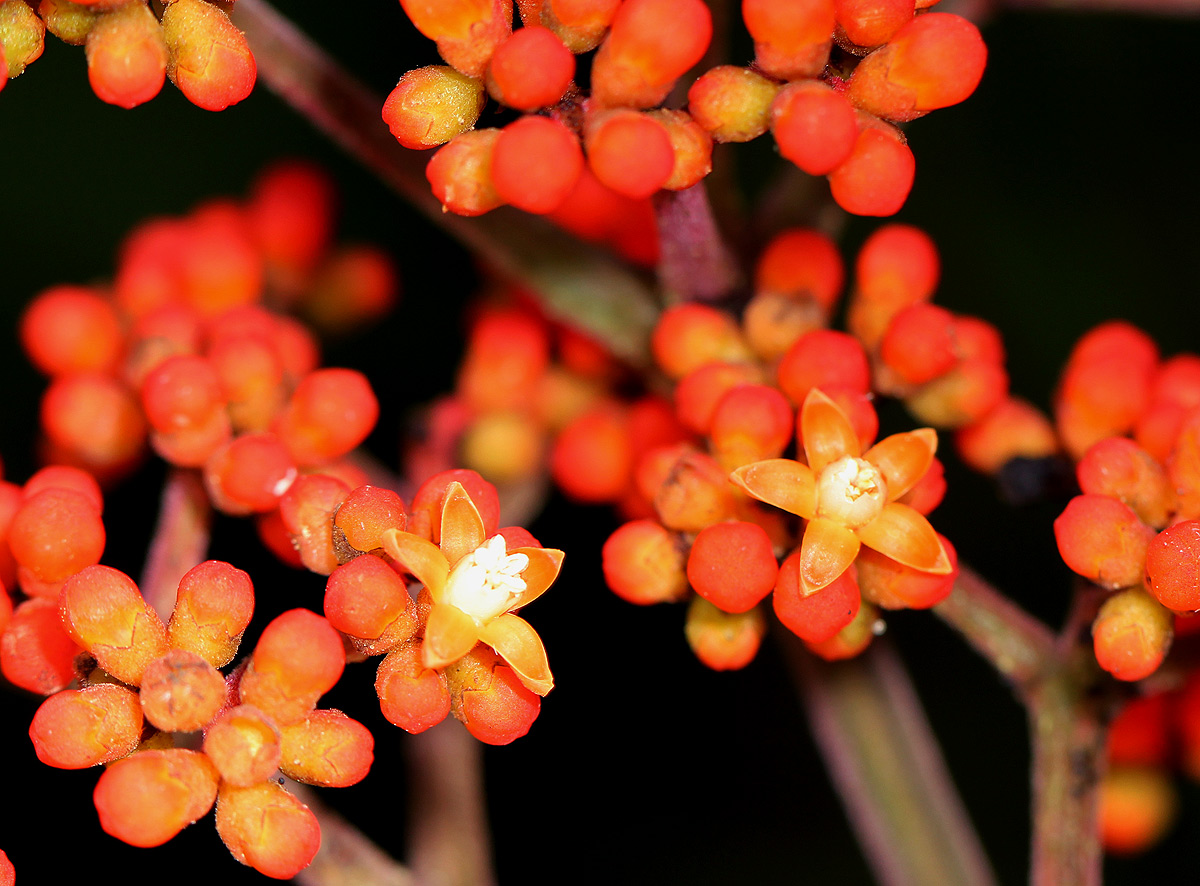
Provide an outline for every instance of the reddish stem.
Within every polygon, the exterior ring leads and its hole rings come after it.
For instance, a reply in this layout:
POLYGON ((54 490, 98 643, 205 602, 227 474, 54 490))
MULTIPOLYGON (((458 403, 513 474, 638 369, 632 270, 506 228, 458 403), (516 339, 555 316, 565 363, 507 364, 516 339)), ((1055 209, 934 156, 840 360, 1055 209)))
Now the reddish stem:
POLYGON ((188 571, 204 560, 209 545, 212 509, 198 471, 187 469, 171 468, 162 492, 158 520, 142 573, 140 587, 145 598, 164 621, 168 620, 174 608, 179 582, 188 571))

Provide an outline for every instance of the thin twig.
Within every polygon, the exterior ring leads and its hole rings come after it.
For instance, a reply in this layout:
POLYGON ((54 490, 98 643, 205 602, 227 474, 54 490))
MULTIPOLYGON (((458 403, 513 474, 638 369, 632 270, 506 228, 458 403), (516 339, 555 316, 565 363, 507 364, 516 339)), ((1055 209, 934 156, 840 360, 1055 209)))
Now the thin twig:
POLYGON ((294 881, 305 886, 415 886, 416 880, 411 872, 386 854, 340 815, 321 803, 314 791, 301 785, 291 784, 288 788, 319 818, 321 829, 321 846, 309 867, 295 876, 294 881))
POLYGON ((933 608, 935 614, 953 627, 1002 675, 1018 687, 1027 686, 1039 679, 1055 657, 1055 637, 1049 628, 1015 604, 967 566, 960 564, 960 575, 950 596, 933 608))
POLYGON ((165 622, 174 609, 179 582, 188 571, 204 560, 209 545, 212 510, 198 471, 173 467, 168 474, 161 497, 158 519, 141 576, 140 587, 145 598, 165 622))
POLYGON ((446 721, 406 741, 413 783, 409 794, 411 822, 409 861, 417 882, 425 886, 489 886, 495 882, 491 867, 491 848, 486 819, 486 804, 484 798, 482 745, 457 722, 446 721))
POLYGON ((254 53, 261 82, 376 174, 400 196, 465 245, 497 273, 520 281, 537 294, 547 314, 595 336, 620 358, 635 366, 648 364, 648 338, 658 313, 657 300, 645 282, 607 255, 579 241, 539 218, 505 208, 471 220, 444 212, 430 192, 423 173, 428 155, 402 149, 381 121, 382 98, 364 86, 264 0, 238 0, 233 20, 245 31, 254 53))
POLYGON ((885 886, 987 886, 996 880, 948 773, 933 734, 901 663, 883 641, 855 660, 826 664, 806 651, 798 639, 782 628, 776 633, 804 703, 813 733, 847 814, 877 880, 885 886))
POLYGON ((1032 836, 1030 886, 1100 886, 1102 851, 1099 834, 1099 787, 1106 765, 1106 716, 1075 675, 1062 671, 1048 679, 1027 695, 1032 749, 1032 836))
POLYGON ((726 245, 717 225, 703 182, 681 191, 663 191, 654 197, 655 215, 659 234, 661 258, 658 267, 659 283, 669 299, 711 301, 726 297, 736 289, 741 281, 736 261, 726 245))

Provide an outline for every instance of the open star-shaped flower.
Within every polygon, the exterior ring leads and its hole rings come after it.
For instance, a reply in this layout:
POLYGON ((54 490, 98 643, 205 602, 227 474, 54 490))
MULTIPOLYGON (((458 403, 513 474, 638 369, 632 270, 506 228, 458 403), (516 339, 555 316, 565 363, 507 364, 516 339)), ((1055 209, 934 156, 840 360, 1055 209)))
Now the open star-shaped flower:
POLYGON ((438 545, 417 534, 392 529, 383 536, 383 549, 427 588, 433 601, 425 628, 422 648, 425 667, 441 670, 466 655, 480 641, 500 655, 529 690, 543 697, 554 686, 544 647, 536 631, 514 612, 542 594, 558 576, 564 554, 560 550, 526 546, 508 550, 502 534, 486 538, 483 520, 465 488, 456 481, 447 488, 443 501, 438 545))
POLYGON ((751 496, 807 520, 801 543, 800 566, 801 591, 808 596, 835 581, 853 562, 863 544, 907 566, 933 574, 948 574, 953 567, 935 531, 921 513, 897 501, 923 477, 932 462, 937 443, 936 431, 928 428, 891 435, 862 453, 859 438, 847 417, 830 398, 814 387, 801 407, 800 436, 807 464, 789 459, 770 459, 743 466, 732 473, 731 479, 751 496))

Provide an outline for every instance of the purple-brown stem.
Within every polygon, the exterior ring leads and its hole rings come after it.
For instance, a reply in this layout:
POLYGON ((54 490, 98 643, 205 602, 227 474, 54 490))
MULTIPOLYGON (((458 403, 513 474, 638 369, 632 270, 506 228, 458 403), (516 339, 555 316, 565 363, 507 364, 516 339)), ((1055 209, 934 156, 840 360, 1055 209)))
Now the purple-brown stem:
POLYGON ((741 283, 737 263, 721 236, 708 197, 705 184, 702 182, 682 191, 662 191, 653 198, 660 244, 659 283, 669 299, 681 301, 713 301, 729 296, 741 283))
POLYGON ((174 608, 179 582, 188 571, 205 559, 209 545, 212 509, 198 471, 173 467, 168 474, 162 493, 158 518, 141 577, 140 587, 145 598, 164 621, 168 620, 174 608))
POLYGON ((814 736, 847 815, 876 879, 885 886, 990 886, 996 880, 951 779, 934 736, 902 664, 883 640, 855 660, 827 663, 810 654, 793 634, 780 627, 776 632, 804 704, 814 736))

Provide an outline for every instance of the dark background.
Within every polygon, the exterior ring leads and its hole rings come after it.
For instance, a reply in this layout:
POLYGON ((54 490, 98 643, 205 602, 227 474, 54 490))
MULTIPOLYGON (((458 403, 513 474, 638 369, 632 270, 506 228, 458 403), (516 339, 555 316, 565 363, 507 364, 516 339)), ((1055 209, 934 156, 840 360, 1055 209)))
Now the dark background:
MULTIPOLYGON (((1190 116, 1194 109, 1196 21, 1049 13, 1000 15, 985 30, 991 61, 974 98, 907 127, 918 164, 917 186, 899 219, 926 227, 940 246, 945 268, 938 302, 997 322, 1007 339, 1014 390, 1044 405, 1071 342, 1096 322, 1122 316, 1154 332, 1166 353, 1197 347, 1195 208, 1200 190, 1190 116)), ((697 664, 684 644, 679 608, 634 609, 606 592, 599 578, 599 543, 614 523, 601 509, 578 510, 556 499, 534 533, 570 554, 561 582, 529 615, 545 639, 558 684, 528 737, 486 754, 498 869, 501 883, 870 883, 776 655, 769 646, 745 672, 718 676, 697 664)), ((462 341, 455 309, 474 283, 466 256, 263 89, 227 113, 211 114, 190 106, 170 85, 149 105, 127 112, 101 104, 87 86, 83 51, 48 39, 46 55, 0 93, 0 373, 6 397, 0 441, 7 476, 22 481, 34 468, 33 430, 42 382, 23 362, 14 335, 16 314, 34 293, 52 283, 107 278, 122 234, 147 215, 182 213, 204 196, 243 194, 257 169, 282 154, 312 158, 330 167, 343 193, 342 238, 379 243, 395 253, 404 277, 404 302, 394 316, 355 340, 328 345, 327 363, 362 368, 377 386, 386 416, 370 445, 392 460, 403 415, 449 386, 462 341)), ((96 774, 53 771, 38 764, 23 733, 38 700, 6 692, 0 743, 6 776, 0 791, 0 840, 29 884, 152 873, 173 882, 265 882, 231 861, 206 818, 163 849, 132 850, 100 832, 89 798, 96 774)), ((1024 714, 1001 683, 949 630, 925 613, 891 617, 889 635, 908 663, 1002 883, 1024 881, 1028 824, 1024 714)), ((1065 603, 1066 571, 1057 560, 1049 525, 1061 504, 1005 509, 989 483, 952 470, 950 494, 933 522, 951 534, 962 555, 1040 615, 1056 621, 1065 603)), ((289 13, 382 95, 406 69, 435 60, 431 47, 415 39, 396 2, 350 4, 292 0, 289 13)), ((403 852, 405 775, 400 750, 405 736, 377 715, 368 665, 357 665, 328 701, 365 721, 377 735, 377 763, 365 784, 323 795, 396 855, 403 852)), ((227 519, 217 524, 212 553, 252 572, 264 616, 295 606, 320 607, 322 580, 283 570, 257 554, 248 525, 227 519)), ((104 561, 137 574, 163 468, 151 464, 109 503, 110 546, 104 561)), ((1109 864, 1110 883, 1177 882, 1195 877, 1194 840, 1200 833, 1200 792, 1185 784, 1182 822, 1163 847, 1135 861, 1109 864)), ((845 246, 851 253, 876 223, 856 220, 847 227, 845 246)), ((760 148, 754 162, 776 162, 760 148)))

